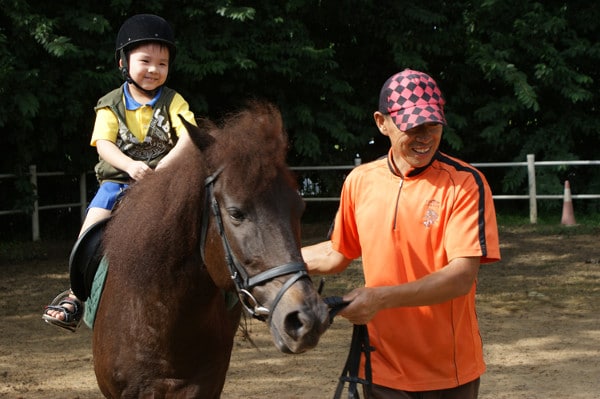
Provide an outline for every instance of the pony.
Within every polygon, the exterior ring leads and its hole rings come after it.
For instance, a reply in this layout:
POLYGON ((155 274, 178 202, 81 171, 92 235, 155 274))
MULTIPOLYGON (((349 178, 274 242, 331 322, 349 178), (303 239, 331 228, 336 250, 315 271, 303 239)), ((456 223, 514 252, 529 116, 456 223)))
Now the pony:
POLYGON ((198 120, 198 127, 185 122, 190 140, 172 164, 131 185, 107 225, 103 237, 103 252, 109 266, 94 322, 92 344, 95 374, 101 393, 108 398, 219 398, 224 385, 234 339, 243 309, 268 325, 275 346, 284 353, 297 354, 315 347, 329 325, 328 308, 311 282, 300 251, 301 217, 305 207, 294 176, 285 163, 288 141, 279 110, 272 103, 255 101, 245 108, 229 115, 219 124, 206 119, 198 120))

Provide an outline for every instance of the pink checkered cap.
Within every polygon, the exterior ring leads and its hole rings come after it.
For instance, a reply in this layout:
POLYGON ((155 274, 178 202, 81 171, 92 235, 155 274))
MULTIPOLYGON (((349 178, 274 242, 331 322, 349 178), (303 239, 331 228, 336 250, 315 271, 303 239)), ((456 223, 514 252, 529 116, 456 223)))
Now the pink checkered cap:
POLYGON ((446 125, 443 108, 445 101, 439 88, 433 78, 422 72, 407 69, 390 77, 384 84, 380 92, 379 111, 384 114, 389 114, 401 132, 428 122, 435 122, 446 125))

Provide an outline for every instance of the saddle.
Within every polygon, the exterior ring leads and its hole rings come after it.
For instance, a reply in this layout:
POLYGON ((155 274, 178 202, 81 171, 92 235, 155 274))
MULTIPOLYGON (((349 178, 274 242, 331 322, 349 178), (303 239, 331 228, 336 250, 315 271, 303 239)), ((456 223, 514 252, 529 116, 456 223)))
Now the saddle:
POLYGON ((91 226, 82 234, 74 245, 70 255, 69 264, 71 290, 80 300, 85 301, 90 297, 95 276, 103 257, 102 239, 105 228, 110 219, 110 217, 96 223, 91 226))
MULTIPOLYGON (((108 261, 104 254, 102 242, 103 235, 108 222, 110 221, 110 217, 94 224, 82 233, 72 249, 69 262, 70 280, 71 288, 74 294, 81 300, 86 302, 85 311, 83 316, 83 320, 90 329, 93 328, 97 309, 104 286, 105 281, 108 270, 108 261)), ((222 291, 225 298, 227 310, 232 311, 239 301, 237 294, 233 292, 222 291)))

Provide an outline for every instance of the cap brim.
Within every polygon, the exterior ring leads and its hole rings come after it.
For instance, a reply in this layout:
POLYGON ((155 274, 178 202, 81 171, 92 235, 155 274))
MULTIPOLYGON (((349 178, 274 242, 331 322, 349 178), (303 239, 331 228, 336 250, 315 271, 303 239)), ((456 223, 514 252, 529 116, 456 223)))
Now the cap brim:
POLYGON ((417 106, 389 113, 395 125, 402 131, 406 131, 410 129, 426 123, 438 123, 443 125, 447 125, 447 123, 442 109, 437 104, 433 105, 430 104, 425 107, 417 106))

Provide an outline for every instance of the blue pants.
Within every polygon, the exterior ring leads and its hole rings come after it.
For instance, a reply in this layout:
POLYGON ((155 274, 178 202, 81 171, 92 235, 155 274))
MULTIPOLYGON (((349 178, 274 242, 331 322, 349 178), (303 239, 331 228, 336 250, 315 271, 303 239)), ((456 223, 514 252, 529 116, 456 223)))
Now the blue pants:
POLYGON ((123 194, 124 190, 128 188, 129 184, 124 184, 112 182, 108 181, 101 184, 97 192, 94 197, 89 204, 87 209, 94 208, 100 208, 110 210, 112 210, 120 196, 123 194))

